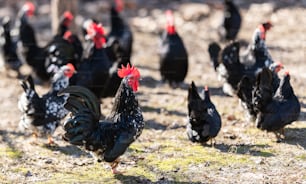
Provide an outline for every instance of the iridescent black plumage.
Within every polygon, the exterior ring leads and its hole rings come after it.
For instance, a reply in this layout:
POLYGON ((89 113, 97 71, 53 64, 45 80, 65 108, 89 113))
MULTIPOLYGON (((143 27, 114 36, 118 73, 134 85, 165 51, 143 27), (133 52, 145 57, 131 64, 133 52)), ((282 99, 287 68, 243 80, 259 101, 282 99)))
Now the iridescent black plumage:
POLYGON ((224 7, 225 5, 224 11, 224 15, 223 26, 219 32, 220 36, 221 34, 222 39, 230 40, 234 40, 236 37, 240 29, 241 23, 241 16, 237 6, 236 6, 232 0, 224 0, 224 7))
MULTIPOLYGON (((272 98, 272 90, 270 90, 271 94, 267 96, 271 98, 267 99, 265 104, 259 104, 256 106, 259 111, 256 121, 257 127, 263 130, 276 132, 282 129, 287 125, 290 124, 298 119, 301 109, 301 107, 297 97, 295 95, 292 87, 290 83, 290 75, 286 74, 282 79, 278 88, 274 96, 272 98)), ((270 87, 272 89, 272 83, 270 87)))
POLYGON ((163 80, 167 81, 171 84, 183 82, 188 72, 188 56, 187 51, 182 40, 178 34, 177 33, 169 34, 166 30, 162 35, 161 40, 161 44, 159 50, 160 62, 160 66, 159 70, 163 80))
MULTIPOLYGON (((122 63, 125 65, 130 62, 131 55, 132 53, 133 39, 133 35, 131 30, 127 22, 125 22, 122 16, 118 10, 118 2, 117 2, 111 6, 110 14, 111 18, 111 30, 109 34, 107 36, 107 45, 109 46, 113 45, 113 41, 118 41, 121 52, 122 63)), ((110 55, 116 55, 117 50, 112 50, 110 55)))
POLYGON ((137 139, 141 133, 144 126, 143 116, 134 93, 128 83, 129 79, 128 77, 123 79, 115 97, 115 100, 113 108, 109 116, 107 116, 105 120, 99 120, 101 116, 98 100, 90 91, 85 88, 78 86, 71 86, 61 91, 59 94, 69 93, 70 95, 65 106, 68 110, 72 112, 72 117, 66 121, 64 128, 66 132, 63 137, 72 144, 84 146, 86 150, 92 151, 97 156, 99 160, 104 160, 108 162, 112 162, 125 152, 129 145, 137 139))
POLYGON ((19 69, 20 68, 22 64, 20 59, 18 58, 17 51, 17 42, 18 36, 13 37, 11 34, 11 21, 9 17, 4 17, 2 21, 2 26, 0 29, 0 33, 1 41, 0 41, 2 49, 1 53, 3 56, 5 67, 7 69, 11 69, 17 71, 19 76, 21 76, 19 69))
POLYGON ((221 128, 221 118, 213 103, 211 102, 208 89, 204 91, 204 99, 202 99, 198 93, 193 81, 189 88, 188 95, 188 113, 189 121, 187 125, 187 134, 189 139, 193 142, 200 142, 204 143, 217 136, 217 135, 221 128))

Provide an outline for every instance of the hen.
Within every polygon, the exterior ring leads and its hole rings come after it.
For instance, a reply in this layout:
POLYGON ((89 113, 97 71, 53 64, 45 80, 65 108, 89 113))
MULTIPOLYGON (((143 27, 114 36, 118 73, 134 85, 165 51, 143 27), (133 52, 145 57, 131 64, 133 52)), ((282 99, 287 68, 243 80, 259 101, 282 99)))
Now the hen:
POLYGON ((237 91, 238 84, 243 77, 244 76, 248 77, 254 83, 256 76, 261 70, 264 67, 272 67, 273 62, 272 61, 266 66, 264 62, 260 58, 251 65, 246 64, 241 62, 240 51, 240 46, 239 42, 235 41, 227 44, 222 50, 218 43, 214 42, 209 44, 208 51, 214 68, 218 75, 218 78, 224 82, 223 89, 224 93, 234 97, 237 91))
MULTIPOLYGON (((250 120, 255 120, 257 112, 255 109, 253 102, 253 94, 256 89, 255 87, 256 83, 254 79, 249 77, 245 75, 238 84, 237 89, 237 95, 238 97, 241 101, 242 105, 247 111, 246 117, 250 120)), ((280 82, 280 80, 278 76, 278 72, 282 69, 283 69, 283 65, 279 62, 277 62, 270 65, 269 69, 268 70, 265 66, 257 75, 257 84, 259 81, 261 77, 263 81, 264 80, 272 80, 272 94, 275 94, 280 82), (271 73, 271 75, 269 74, 267 73, 271 73)))
POLYGON ((241 23, 241 16, 237 6, 236 6, 232 0, 224 0, 224 18, 223 23, 219 30, 219 34, 222 39, 229 40, 234 40, 236 37, 240 29, 241 23))
POLYGON ((106 49, 104 48, 106 41, 104 33, 104 29, 102 25, 92 22, 87 28, 87 38, 90 39, 93 45, 90 49, 89 56, 82 61, 79 66, 78 71, 71 80, 71 85, 77 85, 86 87, 90 89, 98 98, 102 97, 103 92, 105 85, 109 78, 109 71, 112 65, 112 63, 109 59, 106 53, 106 49))
POLYGON ((72 112, 71 118, 66 121, 64 125, 65 133, 63 139, 75 145, 84 146, 86 150, 91 151, 100 160, 104 160, 107 162, 111 162, 111 168, 113 173, 121 173, 115 169, 119 162, 118 158, 124 153, 131 143, 133 143, 140 135, 144 127, 143 117, 134 93, 137 91, 139 82, 140 74, 137 68, 128 66, 118 70, 118 75, 123 79, 115 97, 115 100, 113 108, 111 112, 105 120, 100 120, 101 117, 99 101, 90 91, 85 88, 77 86, 71 86, 59 92, 59 95, 69 93, 70 95, 65 105, 65 108, 72 112))
POLYGON ((195 85, 193 80, 188 91, 188 113, 189 121, 187 125, 187 134, 189 139, 193 142, 199 142, 204 143, 210 140, 212 145, 213 145, 212 141, 217 135, 221 128, 221 118, 217 110, 212 102, 211 102, 208 88, 206 86, 203 92, 204 98, 202 99, 198 93, 195 85))
POLYGON ((162 33, 161 40, 161 44, 159 50, 160 62, 160 66, 159 70, 163 81, 168 81, 171 86, 174 86, 183 81, 184 81, 188 71, 188 56, 187 51, 182 40, 176 31, 174 23, 174 19, 172 11, 168 10, 166 11, 167 25, 166 30, 162 33))
POLYGON ((218 79, 222 81, 223 81, 223 92, 228 95, 233 96, 237 90, 237 86, 239 82, 242 78, 245 73, 246 73, 250 74, 251 73, 246 71, 244 65, 240 62, 239 57, 240 46, 239 42, 232 42, 227 45, 222 49, 221 48, 217 43, 214 42, 210 44, 208 49, 213 66, 218 75, 218 79))
POLYGON ((18 106, 22 114, 20 122, 20 126, 27 129, 32 129, 35 136, 36 136, 40 133, 48 136, 48 140, 49 144, 53 144, 52 135, 53 133, 60 123, 60 121, 69 113, 64 107, 65 100, 67 99, 67 95, 59 97, 58 98, 57 94, 61 89, 66 88, 69 84, 69 78, 74 74, 75 70, 72 64, 68 64, 63 66, 56 72, 52 78, 52 83, 51 90, 46 94, 41 97, 37 94, 32 77, 30 76, 20 83, 24 91, 20 98, 18 102, 18 106))
POLYGON ((261 86, 265 86, 265 88, 261 87, 258 88, 262 90, 266 90, 265 95, 260 91, 255 93, 254 101, 255 107, 258 111, 256 120, 257 128, 271 132, 275 133, 278 141, 281 141, 284 136, 284 127, 289 124, 290 124, 298 119, 301 109, 300 103, 299 102, 290 83, 290 77, 289 72, 286 72, 284 77, 281 79, 280 84, 274 96, 273 97, 272 90, 272 82, 270 81, 265 85, 261 84, 267 82, 266 80, 262 80, 256 85, 261 86))

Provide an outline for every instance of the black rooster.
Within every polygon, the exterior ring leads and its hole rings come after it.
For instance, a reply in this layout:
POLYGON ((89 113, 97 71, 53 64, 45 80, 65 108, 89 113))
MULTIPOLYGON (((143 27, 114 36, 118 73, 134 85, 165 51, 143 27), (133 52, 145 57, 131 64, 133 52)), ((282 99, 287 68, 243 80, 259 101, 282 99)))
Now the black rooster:
MULTIPOLYGON (((110 13, 111 21, 111 30, 109 34, 107 36, 107 45, 112 49, 111 52, 113 52, 108 54, 111 55, 118 55, 118 50, 113 45, 118 43, 114 43, 114 42, 118 42, 120 50, 121 60, 122 58, 122 64, 125 65, 130 62, 131 54, 132 54, 133 36, 132 32, 127 22, 125 22, 123 18, 120 14, 123 10, 124 6, 124 4, 123 0, 115 0, 115 4, 112 4, 110 13)), ((114 61, 116 60, 111 60, 114 61)))
POLYGON ((219 30, 219 34, 222 39, 230 40, 234 40, 236 37, 240 29, 241 23, 241 16, 237 6, 236 6, 232 0, 224 0, 224 18, 223 23, 219 30))
POLYGON ((193 142, 198 142, 205 143, 210 140, 212 141, 216 137, 219 132, 221 128, 221 118, 217 110, 212 102, 211 103, 208 87, 207 89, 207 85, 203 93, 204 99, 201 98, 197 91, 197 87, 195 85, 193 80, 188 91, 188 113, 189 121, 187 125, 187 134, 189 139, 193 142))
POLYGON ((66 121, 64 125, 65 133, 63 139, 75 145, 84 146, 86 150, 93 152, 97 156, 99 160, 104 160, 107 162, 111 162, 111 168, 113 173, 121 173, 116 170, 116 168, 119 162, 118 159, 126 150, 140 135, 144 127, 144 123, 142 113, 138 105, 138 101, 133 93, 137 91, 140 74, 137 68, 128 66, 118 70, 118 75, 123 79, 115 97, 115 102, 112 110, 108 117, 104 120, 100 120, 101 116, 99 100, 89 91, 85 88, 77 86, 71 86, 61 91, 58 95, 69 93, 70 95, 65 106, 68 110, 72 112, 72 117, 66 121))
POLYGON ((58 97, 57 94, 59 91, 69 86, 69 78, 74 74, 75 70, 72 64, 68 64, 63 66, 56 72, 52 78, 52 83, 51 90, 46 94, 41 97, 36 92, 33 80, 31 76, 21 82, 21 85, 24 91, 20 98, 18 102, 18 106, 22 114, 20 122, 20 126, 27 129, 32 129, 35 136, 36 136, 40 133, 48 136, 48 140, 49 144, 53 144, 52 135, 53 133, 60 123, 60 121, 69 113, 64 107, 64 103, 67 98, 67 96, 58 97))
POLYGON ((159 50, 160 62, 160 66, 159 70, 163 81, 168 81, 171 86, 175 86, 178 83, 184 81, 188 71, 188 56, 187 51, 182 40, 178 34, 175 29, 173 13, 169 10, 167 10, 166 13, 167 22, 167 26, 166 30, 162 33, 161 40, 161 44, 159 50))
POLYGON ((3 60, 4 60, 4 65, 6 70, 13 70, 17 72, 19 78, 20 76, 21 78, 21 74, 19 70, 22 65, 22 63, 17 54, 17 40, 18 38, 13 37, 11 34, 11 21, 9 17, 4 17, 2 21, 2 26, 0 29, 1 44, 2 50, 1 52, 3 60))
MULTIPOLYGON (((259 111, 257 115, 256 122, 258 128, 266 131, 275 133, 279 142, 284 134, 284 127, 289 124, 290 124, 298 119, 301 109, 301 107, 297 97, 296 96, 290 83, 290 77, 289 72, 286 72, 280 83, 279 87, 273 97, 272 90, 273 92, 272 82, 270 82, 270 87, 268 84, 266 87, 266 95, 261 95, 264 93, 256 93, 254 99, 255 108, 259 111)), ((261 79, 258 85, 261 86, 263 82, 267 81, 261 79)))
POLYGON ((90 49, 88 57, 83 60, 80 64, 78 71, 71 80, 71 85, 78 85, 86 87, 90 89, 98 98, 102 97, 106 82, 108 81, 110 76, 109 71, 112 65, 112 63, 107 56, 106 49, 104 48, 106 41, 104 33, 104 27, 100 24, 96 24, 95 22, 91 22, 87 28, 87 38, 90 39, 93 45, 90 49))
POLYGON ((44 48, 40 48, 37 44, 37 41, 35 37, 35 33, 33 28, 29 22, 28 18, 34 14, 35 8, 34 4, 31 2, 26 2, 25 4, 19 12, 18 15, 18 19, 16 24, 19 29, 19 33, 18 54, 21 60, 29 65, 33 68, 34 72, 39 79, 43 81, 48 81, 51 75, 47 73, 45 66, 45 58, 46 54, 44 48))

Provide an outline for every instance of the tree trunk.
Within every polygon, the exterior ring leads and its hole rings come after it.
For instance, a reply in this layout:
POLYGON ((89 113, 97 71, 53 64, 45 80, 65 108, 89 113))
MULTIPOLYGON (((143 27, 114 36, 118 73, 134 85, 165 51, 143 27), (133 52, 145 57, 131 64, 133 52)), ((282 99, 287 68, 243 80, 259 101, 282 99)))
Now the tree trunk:
MULTIPOLYGON (((59 22, 59 18, 65 11, 69 11, 75 16, 78 11, 77 6, 78 8, 78 0, 51 0, 51 8, 52 32, 54 34, 56 34, 59 22)), ((77 32, 75 28, 76 28, 75 22, 72 23, 71 28, 72 32, 76 33, 77 32)))

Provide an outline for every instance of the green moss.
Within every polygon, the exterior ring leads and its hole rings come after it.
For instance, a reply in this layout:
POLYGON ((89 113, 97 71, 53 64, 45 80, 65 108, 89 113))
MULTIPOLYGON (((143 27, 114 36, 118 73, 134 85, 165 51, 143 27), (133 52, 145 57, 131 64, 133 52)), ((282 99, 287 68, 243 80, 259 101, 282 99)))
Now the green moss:
POLYGON ((19 167, 15 168, 12 170, 14 173, 22 173, 24 176, 30 169, 29 168, 19 167))
POLYGON ((91 167, 77 167, 70 170, 63 170, 59 172, 50 173, 51 177, 42 183, 54 184, 61 183, 73 183, 77 182, 77 183, 81 182, 100 183, 106 183, 104 182, 110 183, 113 178, 113 174, 108 170, 104 169, 101 165, 102 164, 96 164, 91 167))
POLYGON ((8 157, 12 159, 17 159, 22 157, 22 153, 21 151, 10 148, 0 148, 0 156, 4 156, 8 157))
POLYGON ((297 155, 296 159, 300 159, 301 160, 306 161, 306 154, 303 154, 298 156, 297 155))

